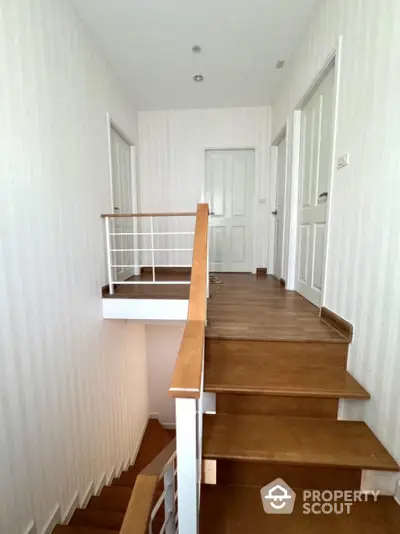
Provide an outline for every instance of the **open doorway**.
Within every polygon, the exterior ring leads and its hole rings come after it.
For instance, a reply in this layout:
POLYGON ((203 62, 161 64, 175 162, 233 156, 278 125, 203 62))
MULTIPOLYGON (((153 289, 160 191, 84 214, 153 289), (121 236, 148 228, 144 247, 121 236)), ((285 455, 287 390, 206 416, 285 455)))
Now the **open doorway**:
POLYGON ((333 166, 334 130, 335 104, 336 100, 335 83, 335 59, 333 59, 324 70, 322 74, 303 100, 300 106, 299 153, 296 258, 295 283, 295 290, 318 307, 321 305, 325 270, 329 196, 333 166))
POLYGON ((278 280, 283 280, 284 276, 284 245, 285 237, 286 215, 286 201, 285 197, 286 189, 286 170, 287 150, 286 127, 273 144, 275 151, 275 158, 276 164, 275 168, 276 180, 276 193, 275 208, 272 213, 275 218, 274 247, 274 255, 273 274, 278 280))
MULTIPOLYGON (((135 147, 109 117, 109 140, 111 183, 111 197, 112 213, 117 214, 131 214, 137 211, 136 159, 135 147)), ((138 249, 137 242, 137 223, 135 219, 122 217, 111 220, 112 228, 112 242, 113 256, 114 272, 113 276, 115 280, 123 281, 138 273, 140 269, 135 267, 138 263, 134 249, 138 249)))

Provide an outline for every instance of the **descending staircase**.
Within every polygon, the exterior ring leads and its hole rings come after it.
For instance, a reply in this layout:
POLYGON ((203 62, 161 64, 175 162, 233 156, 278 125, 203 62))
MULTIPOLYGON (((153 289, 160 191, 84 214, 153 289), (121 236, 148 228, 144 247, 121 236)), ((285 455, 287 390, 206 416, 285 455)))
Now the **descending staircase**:
MULTIPOLYGON (((53 530, 53 534, 119 534, 137 476, 173 439, 174 433, 163 428, 157 420, 150 418, 145 432, 135 463, 125 471, 108 486, 104 487, 98 496, 93 496, 85 509, 76 509, 68 525, 59 525, 53 530)), ((158 532, 156 523, 154 533, 158 532)), ((160 516, 159 524, 163 522, 160 516)), ((157 496, 161 493, 159 489, 157 496)))
MULTIPOLYGON (((361 505, 349 519, 344 517, 329 531, 333 517, 321 519, 303 516, 299 511, 293 516, 269 516, 262 511, 259 489, 280 477, 294 489, 360 489, 362 470, 397 471, 399 466, 364 422, 337 421, 339 399, 369 400, 369 394, 346 370, 349 340, 340 335, 323 342, 234 339, 231 334, 227 337, 212 335, 206 339, 205 366, 205 391, 216 393, 216 414, 204 416, 203 445, 203 458, 216 461, 217 486, 204 485, 202 491, 201 534, 226 534, 236 532, 255 532, 277 531, 292 534, 330 532, 340 528, 340 533, 356 532, 363 523, 361 505)), ((392 498, 381 500, 375 509, 366 513, 373 527, 366 532, 396 532, 400 527, 400 509, 392 498), (393 520, 384 519, 388 513, 393 514, 393 520)))

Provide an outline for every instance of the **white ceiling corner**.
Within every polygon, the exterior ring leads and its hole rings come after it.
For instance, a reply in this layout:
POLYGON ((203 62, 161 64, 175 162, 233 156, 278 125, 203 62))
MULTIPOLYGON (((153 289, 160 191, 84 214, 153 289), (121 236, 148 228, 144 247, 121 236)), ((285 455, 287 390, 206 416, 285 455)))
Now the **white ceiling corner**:
POLYGON ((277 59, 287 59, 292 53, 301 34, 309 23, 314 9, 321 0, 102 0, 71 0, 74 4, 79 17, 83 20, 119 78, 125 83, 135 104, 138 109, 201 108, 232 106, 248 106, 267 105, 284 71, 275 69, 277 59), (205 76, 204 83, 195 83, 191 77, 199 72, 205 76), (198 43, 202 48, 201 54, 192 54, 191 47, 198 43))

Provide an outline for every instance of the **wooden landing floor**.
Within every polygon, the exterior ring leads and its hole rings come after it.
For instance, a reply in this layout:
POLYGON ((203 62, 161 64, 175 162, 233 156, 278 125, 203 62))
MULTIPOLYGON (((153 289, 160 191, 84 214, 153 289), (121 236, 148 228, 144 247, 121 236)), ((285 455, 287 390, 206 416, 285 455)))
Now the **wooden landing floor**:
MULTIPOLYGON (((155 285, 140 284, 136 285, 124 285, 116 285, 114 294, 110 295, 108 291, 103 295, 103 298, 146 299, 181 299, 186 300, 189 298, 190 284, 182 285, 175 284, 155 285)), ((190 274, 176 272, 171 274, 165 273, 156 273, 156 281, 190 281, 190 274)), ((153 276, 149 273, 145 273, 128 279, 132 281, 151 281, 153 276)))
POLYGON ((257 277, 251 274, 233 274, 217 273, 222 284, 210 284, 210 298, 208 302, 208 325, 206 331, 206 338, 213 338, 286 341, 305 341, 339 343, 348 343, 347 339, 329 325, 319 318, 319 309, 314 306, 298 294, 294 292, 287 291, 281 287, 278 281, 271 277, 257 277))

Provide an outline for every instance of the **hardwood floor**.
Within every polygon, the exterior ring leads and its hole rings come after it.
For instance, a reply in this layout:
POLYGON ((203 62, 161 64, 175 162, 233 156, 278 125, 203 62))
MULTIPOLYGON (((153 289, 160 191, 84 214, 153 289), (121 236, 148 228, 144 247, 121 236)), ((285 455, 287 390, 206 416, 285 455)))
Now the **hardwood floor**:
POLYGON ((271 277, 260 277, 250 274, 233 274, 217 273, 222 284, 210 284, 210 298, 208 304, 208 325, 206 331, 207 338, 217 338, 250 340, 299 341, 346 343, 349 341, 337 331, 319 318, 319 310, 314 306, 296 293, 287 291, 281 287, 280 282, 271 277))
MULTIPOLYGON (((120 285, 115 285, 114 294, 110 295, 107 288, 103 295, 103 298, 143 299, 179 299, 188 300, 189 296, 190 284, 184 284, 180 285, 176 284, 154 285, 147 284, 129 285, 124 284, 120 285)), ((180 272, 161 272, 156 274, 156 280, 161 281, 190 281, 190 273, 180 272)), ((130 277, 129 280, 142 281, 152 281, 152 273, 146 272, 140 275, 130 277)))
POLYGON ((217 485, 219 486, 203 486, 201 498, 201 511, 200 534, 267 534, 271 533, 288 534, 398 534, 400 530, 400 507, 391 497, 381 497, 376 504, 371 498, 367 503, 354 503, 349 515, 322 514, 318 515, 303 515, 302 494, 298 492, 293 515, 268 515, 264 512, 262 507, 259 488, 217 485))

